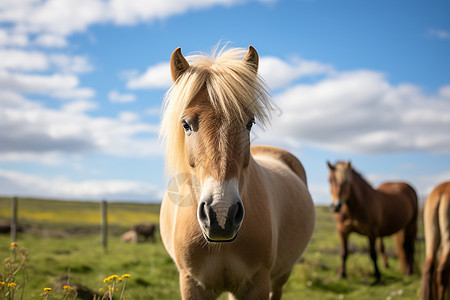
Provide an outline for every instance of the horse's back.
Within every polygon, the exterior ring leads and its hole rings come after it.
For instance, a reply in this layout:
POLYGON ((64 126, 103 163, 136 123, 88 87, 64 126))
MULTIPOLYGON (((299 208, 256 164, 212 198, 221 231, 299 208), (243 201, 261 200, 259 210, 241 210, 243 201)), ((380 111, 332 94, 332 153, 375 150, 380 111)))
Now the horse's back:
POLYGON ((409 204, 415 211, 417 211, 418 203, 417 196, 416 192, 412 186, 404 182, 385 182, 380 185, 377 189, 378 191, 401 200, 396 202, 405 206, 405 202, 409 204))
POLYGON ((398 230, 408 224, 413 224, 410 226, 416 227, 418 212, 418 200, 417 195, 413 187, 404 182, 385 182, 379 186, 376 190, 381 193, 379 201, 383 206, 381 210, 382 212, 380 216, 384 219, 382 231, 381 235, 389 235, 395 232, 390 231, 395 231, 398 226, 398 230))
POLYGON ((251 146, 251 154, 254 156, 262 155, 269 156, 282 162, 286 164, 303 182, 307 187, 307 182, 306 173, 303 166, 299 160, 292 154, 284 149, 272 146, 265 146, 260 145, 256 146, 251 146))

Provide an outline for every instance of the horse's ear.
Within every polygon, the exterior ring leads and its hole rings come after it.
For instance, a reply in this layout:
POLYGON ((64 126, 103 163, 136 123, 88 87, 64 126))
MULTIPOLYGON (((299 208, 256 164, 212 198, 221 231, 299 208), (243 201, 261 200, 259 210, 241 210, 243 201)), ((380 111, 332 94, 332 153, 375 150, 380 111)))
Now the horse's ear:
POLYGON ((172 77, 173 81, 176 81, 181 74, 189 68, 189 64, 184 57, 181 52, 181 48, 179 46, 172 54, 170 62, 171 72, 172 77))
POLYGON ((243 60, 245 62, 250 66, 255 73, 257 73, 259 62, 259 57, 257 52, 253 46, 249 46, 248 52, 247 53, 243 60))
POLYGON ((345 165, 347 169, 352 169, 352 166, 350 161, 347 161, 345 165))
POLYGON ((328 169, 329 167, 330 171, 334 171, 335 170, 335 166, 334 166, 328 161, 327 160, 328 169))

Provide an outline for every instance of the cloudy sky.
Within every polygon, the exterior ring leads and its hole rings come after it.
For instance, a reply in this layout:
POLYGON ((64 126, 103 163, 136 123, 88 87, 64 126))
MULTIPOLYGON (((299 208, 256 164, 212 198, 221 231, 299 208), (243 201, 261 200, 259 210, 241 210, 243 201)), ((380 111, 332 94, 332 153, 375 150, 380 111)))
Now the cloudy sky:
POLYGON ((255 46, 260 56, 260 73, 269 85, 273 102, 277 108, 268 129, 257 128, 252 138, 254 144, 269 144, 287 148, 300 158, 305 165, 313 198, 317 204, 329 204, 326 160, 350 159, 356 169, 375 185, 387 180, 407 180, 424 196, 439 182, 450 179, 450 1, 429 2, 405 0, 394 1, 274 0, 1 0, 0 5, 0 195, 33 196, 51 198, 159 202, 165 189, 163 146, 158 139, 162 100, 171 83, 168 64, 172 51, 180 45, 185 55, 198 51, 209 52, 219 41, 237 47, 255 46))

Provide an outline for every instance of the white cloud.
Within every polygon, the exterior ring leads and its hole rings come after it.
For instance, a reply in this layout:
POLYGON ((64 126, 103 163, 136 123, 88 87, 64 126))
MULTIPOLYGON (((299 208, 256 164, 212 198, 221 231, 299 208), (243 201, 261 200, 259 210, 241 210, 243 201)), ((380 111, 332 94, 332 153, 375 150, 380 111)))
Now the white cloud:
POLYGON ((89 26, 96 23, 100 23, 106 20, 107 16, 107 3, 100 0, 50 0, 44 1, 37 4, 27 7, 26 15, 26 19, 21 19, 16 21, 25 31, 32 32, 54 33, 60 35, 68 35, 74 32, 84 31, 89 26))
POLYGON ((12 171, 0 169, 0 189, 3 195, 18 196, 43 196, 61 199, 104 200, 103 199, 113 200, 158 201, 162 200, 163 192, 158 188, 148 183, 136 181, 124 180, 87 180, 78 182, 62 177, 48 178, 12 171))
POLYGON ((446 99, 450 100, 450 85, 448 85, 441 87, 439 90, 439 96, 443 98, 448 98, 446 99))
POLYGON ((68 44, 67 40, 62 36, 54 34, 41 34, 34 40, 34 44, 35 44, 42 47, 51 48, 62 48, 67 46, 68 44))
POLYGON ((0 70, 0 88, 9 91, 25 93, 33 93, 46 95, 57 98, 69 99, 72 98, 90 98, 96 94, 92 89, 86 88, 79 88, 79 78, 73 75, 59 74, 47 75, 25 74, 12 73, 0 70))
POLYGON ((5 69, 23 71, 41 71, 49 69, 49 62, 46 55, 42 53, 33 51, 14 50, 10 50, 0 49, 0 57, 2 58, 0 61, 0 70, 5 69))
POLYGON ((165 89, 171 86, 173 82, 172 81, 170 73, 170 66, 168 62, 166 63, 160 63, 154 66, 149 67, 146 72, 141 75, 136 75, 128 80, 127 84, 127 88, 134 89, 150 89, 154 88, 165 89))
MULTIPOLYGON (((261 57, 259 71, 261 75, 268 84, 270 88, 275 89, 285 87, 297 79, 308 76, 323 75, 329 75, 335 72, 332 66, 313 61, 309 61, 297 58, 294 58, 288 61, 284 61, 276 57, 261 57)), ((128 71, 125 76, 127 80, 127 87, 131 89, 168 89, 173 83, 170 73, 170 67, 169 62, 163 62, 149 67, 142 75, 135 71, 128 71)))
POLYGON ((56 68, 64 73, 83 73, 91 71, 93 68, 87 58, 82 56, 70 56, 59 54, 49 55, 49 59, 56 67, 56 68))
POLYGON ((136 98, 134 94, 121 94, 118 92, 114 90, 108 94, 108 97, 111 102, 122 103, 134 102, 136 98))
POLYGON ((135 114, 137 113, 129 112, 121 112, 119 115, 119 120, 124 122, 126 123, 130 123, 139 120, 139 115, 135 114))
POLYGON ((294 58, 288 61, 284 61, 276 57, 261 57, 259 71, 261 75, 272 89, 282 88, 288 85, 298 78, 308 76, 332 74, 334 70, 332 66, 313 61, 309 61, 297 58, 294 58))
POLYGON ((210 7, 216 5, 231 5, 239 2, 235 0, 190 0, 182 1, 178 0, 158 1, 132 1, 132 2, 125 0, 113 0, 109 2, 109 6, 111 18, 116 24, 134 24, 141 21, 166 18, 172 15, 181 14, 191 10, 196 10, 210 7))
POLYGON ((305 141, 329 150, 351 153, 388 153, 402 151, 425 151, 431 153, 450 153, 450 103, 447 96, 448 86, 443 88, 435 95, 425 95, 418 87, 407 84, 392 86, 381 73, 361 70, 341 73, 327 78, 313 84, 300 84, 287 89, 274 97, 274 101, 281 109, 283 113, 279 118, 275 118, 269 131, 260 135, 263 139, 276 137, 280 143, 286 144, 285 140, 291 138, 295 140, 305 141))
POLYGON ((7 46, 24 47, 28 45, 29 45, 29 40, 27 35, 23 33, 13 33, 6 30, 0 28, 0 46, 7 46))
POLYGON ((93 70, 87 58, 80 56, 69 56, 61 54, 46 54, 42 52, 34 51, 29 51, 14 49, 0 49, 0 56, 3 60, 0 60, 0 70, 11 70, 24 72, 39 71, 47 71, 51 69, 55 69, 63 73, 83 73, 93 70))
POLYGON ((415 190, 419 199, 419 205, 423 205, 426 199, 433 189, 435 187, 439 184, 443 182, 448 181, 450 177, 450 171, 442 171, 444 172, 433 173, 421 175, 417 175, 413 172, 397 173, 370 173, 365 176, 372 185, 375 188, 384 182, 389 181, 400 181, 407 182, 411 184, 415 190))
POLYGON ((0 55, 3 59, 0 62, 0 69, 26 72, 37 71, 47 71, 51 69, 55 69, 63 73, 83 73, 91 71, 92 67, 87 58, 82 56, 70 56, 62 54, 48 54, 36 51, 29 51, 14 49, 0 49, 0 55))
POLYGON ((157 116, 161 115, 162 112, 160 107, 152 107, 148 109, 145 112, 145 114, 152 116, 157 116))
POLYGON ((77 101, 73 101, 64 105, 62 108, 63 111, 74 114, 81 113, 92 110, 96 109, 99 105, 95 102, 87 101, 83 100, 79 100, 77 101))
MULTIPOLYGON (((240 2, 236 0, 191 0, 143 1, 112 0, 108 1, 96 0, 42 0, 38 1, 34 0, 3 0, 0 6, 0 23, 10 23, 15 24, 14 29, 18 31, 38 34, 56 34, 59 36, 66 36, 76 32, 81 32, 86 30, 90 26, 95 24, 112 23, 121 25, 125 24, 129 25, 141 22, 146 22, 166 18, 170 16, 185 13, 191 10, 196 10, 205 9, 217 5, 233 5, 240 2)), ((267 0, 261 0, 261 2, 267 2, 267 0)))
POLYGON ((9 159, 16 160, 21 157, 28 160, 34 156, 37 163, 43 154, 54 159, 56 154, 82 154, 92 152, 100 152, 120 156, 146 157, 155 155, 159 157, 163 153, 161 145, 157 140, 158 126, 139 122, 137 115, 130 113, 122 114, 119 119, 100 117, 91 117, 86 112, 95 109, 97 104, 89 101, 78 101, 67 103, 60 109, 47 108, 35 102, 27 100, 17 94, 2 92, 0 96, 7 97, 5 101, 0 102, 0 152, 0 160, 5 161, 9 159))
POLYGON ((430 29, 428 32, 428 34, 432 37, 439 39, 444 40, 450 39, 450 32, 446 30, 440 29, 430 29))

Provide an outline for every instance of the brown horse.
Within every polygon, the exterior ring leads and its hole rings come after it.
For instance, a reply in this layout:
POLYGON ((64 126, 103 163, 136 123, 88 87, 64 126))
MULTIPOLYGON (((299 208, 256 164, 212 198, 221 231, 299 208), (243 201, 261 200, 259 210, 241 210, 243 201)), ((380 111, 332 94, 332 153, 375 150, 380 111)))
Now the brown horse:
POLYGON ((255 121, 262 122, 268 119, 271 107, 263 83, 257 74, 258 54, 250 45, 248 52, 244 49, 222 49, 217 55, 210 57, 200 55, 184 58, 179 48, 173 52, 170 64, 174 84, 166 96, 162 128, 162 134, 167 144, 166 160, 168 172, 178 184, 170 185, 162 203, 160 215, 160 229, 163 242, 179 271, 180 288, 182 299, 215 299, 224 292, 230 292, 229 297, 235 299, 280 299, 283 287, 296 263, 306 247, 312 235, 315 218, 314 206, 307 188, 305 172, 299 160, 285 150, 268 146, 250 147, 250 131, 255 121))
POLYGON ((380 249, 384 256, 384 247, 381 238, 396 233, 397 249, 405 275, 413 273, 414 259, 414 245, 416 237, 417 227, 418 203, 417 196, 414 190, 410 185, 400 182, 385 182, 375 190, 364 180, 362 176, 353 169, 350 162, 337 162, 334 166, 328 162, 329 172, 329 179, 331 187, 332 202, 331 206, 333 210, 341 245, 341 267, 339 273, 340 277, 346 277, 346 261, 348 254, 347 242, 350 233, 355 232, 368 237, 370 254, 374 267, 374 272, 377 282, 380 281, 380 274, 377 264, 377 254, 375 248, 375 239, 380 238, 380 249))
POLYGON ((422 300, 430 300, 434 299, 443 300, 446 291, 449 287, 450 283, 450 180, 435 187, 427 199, 424 210, 424 221, 426 249, 426 258, 423 266, 422 283, 422 300), (438 252, 441 246, 439 263, 437 266, 438 252))

